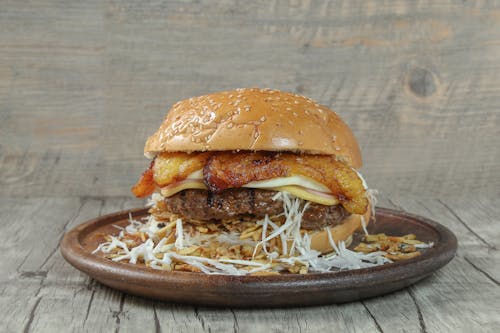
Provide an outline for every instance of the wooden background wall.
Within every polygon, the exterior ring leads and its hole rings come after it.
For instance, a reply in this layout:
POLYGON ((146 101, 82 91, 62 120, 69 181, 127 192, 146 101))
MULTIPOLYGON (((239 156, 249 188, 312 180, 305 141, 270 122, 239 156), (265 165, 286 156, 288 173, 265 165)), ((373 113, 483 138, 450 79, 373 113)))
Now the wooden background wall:
POLYGON ((468 195, 472 192, 499 195, 500 189, 500 10, 492 2, 474 1, 243 1, 119 2, 98 0, 55 3, 42 0, 23 6, 18 1, 2 1, 0 13, 0 184, 2 195, 15 196, 128 196, 130 187, 148 164, 142 154, 143 141, 155 130, 170 105, 180 99, 225 89, 253 86, 277 88, 307 95, 334 109, 350 124, 358 138, 364 155, 364 173, 370 185, 384 193, 412 193, 423 196, 468 195))
POLYGON ((118 331, 195 332, 271 331, 276 332, 462 332, 498 332, 500 304, 500 151, 500 1, 375 1, 371 0, 311 1, 128 1, 95 0, 81 1, 34 1, 0 0, 0 236, 0 332, 118 331), (95 216, 142 205, 128 190, 148 163, 142 155, 143 142, 157 127, 170 105, 181 99, 220 90, 251 86, 270 87, 305 94, 336 110, 352 127, 362 147, 365 165, 362 171, 372 187, 380 190, 380 205, 424 215, 447 226, 458 236, 458 254, 450 264, 417 285, 383 297, 346 304, 310 308, 237 310, 182 306, 133 297, 102 286, 64 262, 57 247, 65 231, 95 216))

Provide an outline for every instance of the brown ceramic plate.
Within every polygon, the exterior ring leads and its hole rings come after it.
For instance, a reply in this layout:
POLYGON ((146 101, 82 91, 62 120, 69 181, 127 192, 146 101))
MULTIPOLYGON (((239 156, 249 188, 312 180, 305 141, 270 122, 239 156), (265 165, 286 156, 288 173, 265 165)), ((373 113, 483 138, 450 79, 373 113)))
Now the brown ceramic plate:
POLYGON ((118 232, 112 225, 127 225, 129 211, 135 219, 147 215, 146 209, 128 210, 100 217, 79 225, 67 233, 61 243, 61 251, 65 259, 75 267, 105 285, 128 293, 171 302, 197 304, 210 306, 251 307, 302 306, 347 302, 389 293, 417 282, 448 263, 454 257, 457 247, 457 239, 449 229, 429 219, 385 208, 378 208, 376 214, 377 222, 370 224, 369 232, 393 235, 416 234, 418 239, 427 242, 434 242, 434 247, 423 251, 421 256, 411 259, 372 268, 326 273, 318 273, 303 275, 286 274, 278 276, 245 276, 207 275, 200 273, 158 271, 144 266, 125 263, 117 263, 92 253, 102 238, 102 234, 118 232))

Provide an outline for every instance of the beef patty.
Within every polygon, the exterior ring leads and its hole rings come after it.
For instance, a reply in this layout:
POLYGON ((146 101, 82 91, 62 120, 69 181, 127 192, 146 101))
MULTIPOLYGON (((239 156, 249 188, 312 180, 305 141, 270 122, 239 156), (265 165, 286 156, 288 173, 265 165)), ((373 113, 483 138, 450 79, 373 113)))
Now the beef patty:
MULTIPOLYGON (((255 189, 240 188, 225 190, 219 193, 215 193, 205 190, 185 190, 165 199, 165 204, 168 211, 183 216, 188 219, 207 221, 222 220, 237 218, 250 215, 259 218, 263 218, 266 214, 270 216, 277 215, 283 212, 283 205, 281 201, 272 199, 277 192, 273 191, 255 189)), ((342 206, 338 205, 329 206, 313 203, 311 203, 304 213, 301 225, 303 229, 314 230, 339 224, 346 217, 350 215, 342 206)))

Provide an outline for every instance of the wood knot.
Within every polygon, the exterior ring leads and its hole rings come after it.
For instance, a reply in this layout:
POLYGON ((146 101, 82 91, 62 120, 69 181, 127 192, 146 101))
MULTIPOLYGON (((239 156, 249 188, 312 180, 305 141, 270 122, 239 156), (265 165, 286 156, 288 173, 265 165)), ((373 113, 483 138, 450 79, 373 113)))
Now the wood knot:
POLYGON ((432 72, 427 69, 418 67, 410 71, 408 79, 408 85, 410 90, 416 95, 420 97, 427 97, 433 95, 437 90, 436 80, 435 76, 432 72))

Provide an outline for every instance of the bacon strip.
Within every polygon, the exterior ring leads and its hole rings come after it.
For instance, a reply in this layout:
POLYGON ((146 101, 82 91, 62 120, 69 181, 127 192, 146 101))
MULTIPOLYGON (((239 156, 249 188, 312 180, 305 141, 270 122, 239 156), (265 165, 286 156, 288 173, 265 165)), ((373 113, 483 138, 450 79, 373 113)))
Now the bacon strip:
POLYGON ((240 187, 250 182, 269 179, 286 176, 290 171, 287 165, 276 160, 276 154, 271 152, 259 152, 251 153, 241 152, 237 153, 231 152, 219 152, 211 157, 205 166, 203 171, 205 184, 213 192, 219 192, 225 189, 230 188, 240 187))
POLYGON ((153 175, 152 166, 149 167, 142 175, 138 182, 133 186, 131 190, 136 197, 142 198, 146 197, 150 195, 155 191, 156 185, 153 179, 153 175))
POLYGON ((211 156, 204 168, 204 182, 212 192, 219 192, 225 189, 239 187, 250 182, 264 180, 279 177, 286 177, 296 175, 302 175, 313 179, 329 188, 332 193, 349 212, 357 214, 364 214, 368 207, 368 201, 362 181, 355 171, 344 163, 336 160, 334 156, 318 155, 303 155, 288 153, 258 152, 220 152, 211 156))

